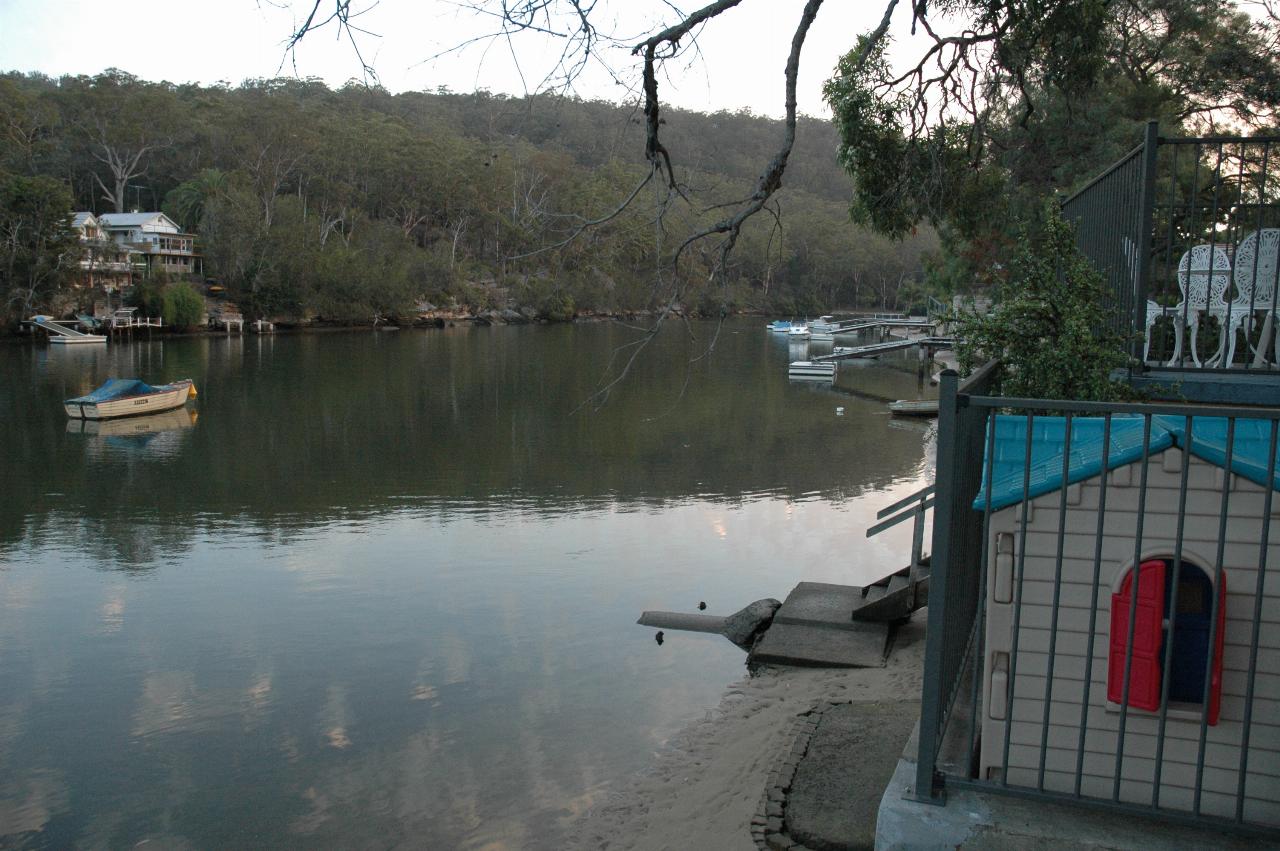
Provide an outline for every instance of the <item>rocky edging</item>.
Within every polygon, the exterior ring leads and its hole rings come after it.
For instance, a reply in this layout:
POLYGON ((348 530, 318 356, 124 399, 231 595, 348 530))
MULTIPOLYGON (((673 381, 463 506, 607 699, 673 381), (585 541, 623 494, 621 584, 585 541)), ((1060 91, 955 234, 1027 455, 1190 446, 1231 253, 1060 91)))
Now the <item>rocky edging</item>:
POLYGON ((790 747, 770 772, 763 795, 750 824, 751 836, 757 848, 778 851, 817 851, 794 840, 786 833, 785 816, 788 796, 799 764, 807 752, 812 738, 825 711, 844 702, 823 701, 797 716, 794 722, 790 747))

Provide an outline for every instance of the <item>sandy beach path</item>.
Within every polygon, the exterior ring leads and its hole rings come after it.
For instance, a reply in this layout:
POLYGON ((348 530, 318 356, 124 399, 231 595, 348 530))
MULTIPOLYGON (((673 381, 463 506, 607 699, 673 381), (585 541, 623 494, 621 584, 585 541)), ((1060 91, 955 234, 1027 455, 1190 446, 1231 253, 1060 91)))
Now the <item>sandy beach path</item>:
POLYGON ((925 612, 899 630, 885 669, 810 669, 769 667, 728 687, 716 711, 675 736, 651 767, 609 794, 605 802, 568 829, 569 848, 651 851, 663 849, 699 849, 703 851, 754 849, 748 827, 763 793, 770 770, 790 744, 795 717, 822 701, 876 702, 918 699, 920 691, 925 612))

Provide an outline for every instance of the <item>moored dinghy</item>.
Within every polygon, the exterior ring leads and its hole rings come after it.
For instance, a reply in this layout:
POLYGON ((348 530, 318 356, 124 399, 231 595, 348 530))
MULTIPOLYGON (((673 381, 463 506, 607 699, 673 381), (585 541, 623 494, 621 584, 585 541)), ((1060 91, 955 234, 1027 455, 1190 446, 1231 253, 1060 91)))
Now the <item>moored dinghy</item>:
POLYGON ((95 420, 155 413, 181 407, 191 397, 197 394, 191 379, 184 379, 170 384, 153 386, 136 379, 109 379, 106 383, 91 393, 64 401, 64 407, 69 417, 95 420))

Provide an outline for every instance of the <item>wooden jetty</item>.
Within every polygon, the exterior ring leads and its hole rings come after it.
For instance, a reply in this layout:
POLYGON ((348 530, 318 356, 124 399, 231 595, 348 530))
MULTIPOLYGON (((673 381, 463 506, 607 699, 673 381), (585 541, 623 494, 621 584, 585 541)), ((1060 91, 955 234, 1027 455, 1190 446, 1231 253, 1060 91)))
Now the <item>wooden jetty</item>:
POLYGON ((130 334, 137 329, 151 329, 163 327, 162 318, 153 318, 136 315, 137 307, 122 307, 116 309, 106 321, 108 332, 115 334, 130 334))
POLYGON ((923 337, 915 339, 895 339, 885 342, 847 348, 831 354, 812 357, 811 361, 820 363, 841 360, 874 357, 890 352, 912 348, 919 346, 925 349, 950 349, 955 345, 955 339, 946 337, 923 337))

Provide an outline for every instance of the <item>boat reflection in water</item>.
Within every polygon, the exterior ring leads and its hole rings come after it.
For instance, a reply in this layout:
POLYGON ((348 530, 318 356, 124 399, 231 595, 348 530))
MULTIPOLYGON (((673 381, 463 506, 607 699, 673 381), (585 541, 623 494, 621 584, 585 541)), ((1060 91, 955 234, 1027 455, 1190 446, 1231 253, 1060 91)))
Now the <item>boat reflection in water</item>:
POLYGON ((89 443, 90 457, 105 457, 121 453, 144 453, 149 455, 166 456, 176 454, 183 438, 183 432, 192 428, 197 423, 198 413, 194 410, 179 408, 155 414, 108 420, 68 419, 66 429, 68 433, 81 434, 94 438, 89 443))

